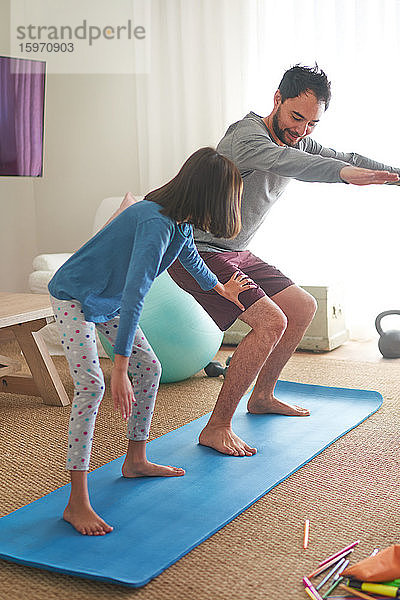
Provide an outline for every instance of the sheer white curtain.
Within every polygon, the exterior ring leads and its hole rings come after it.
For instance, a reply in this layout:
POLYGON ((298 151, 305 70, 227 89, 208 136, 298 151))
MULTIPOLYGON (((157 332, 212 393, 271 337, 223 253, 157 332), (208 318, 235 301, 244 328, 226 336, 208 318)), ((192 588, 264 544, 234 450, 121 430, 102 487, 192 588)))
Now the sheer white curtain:
POLYGON ((217 143, 230 121, 239 118, 250 101, 250 76, 248 68, 252 48, 244 38, 257 25, 251 2, 239 0, 151 0, 151 71, 149 75, 137 76, 137 117, 139 152, 141 159, 140 170, 142 191, 159 185, 174 174, 188 155, 199 147, 217 143))
MULTIPOLYGON (((229 124, 253 110, 264 116, 272 110, 273 96, 284 70, 297 63, 312 64, 317 61, 332 81, 332 103, 313 136, 324 145, 343 151, 353 151, 400 168, 398 149, 400 130, 398 67, 400 24, 400 1, 390 0, 151 0, 151 73, 137 78, 139 155, 142 193, 160 185, 173 176, 186 157, 198 147, 217 143, 229 124)), ((278 266, 301 285, 341 285, 348 324, 354 337, 368 337, 373 331, 374 316, 382 310, 400 307, 400 288, 398 270, 398 231, 400 220, 400 188, 395 186, 360 188, 338 184, 309 184, 293 181, 271 212, 250 248, 266 260, 278 266)))

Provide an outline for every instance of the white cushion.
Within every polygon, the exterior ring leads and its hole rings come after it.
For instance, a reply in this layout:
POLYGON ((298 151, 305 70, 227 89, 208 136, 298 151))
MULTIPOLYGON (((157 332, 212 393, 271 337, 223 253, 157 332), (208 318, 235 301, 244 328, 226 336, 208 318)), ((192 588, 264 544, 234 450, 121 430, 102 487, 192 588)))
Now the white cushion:
MULTIPOLYGON (((97 233, 104 225, 107 221, 118 208, 124 198, 119 196, 120 197, 111 197, 103 199, 96 212, 92 231, 93 235, 97 233)), ((135 194, 134 198, 139 201, 143 199, 143 196, 136 196, 135 194)))
POLYGON ((33 261, 33 267, 34 271, 49 271, 54 272, 65 262, 73 255, 70 253, 54 253, 52 254, 42 254, 35 257, 33 261))
POLYGON ((49 270, 44 271, 40 271, 36 271, 32 272, 29 276, 29 288, 31 292, 41 294, 48 294, 48 284, 54 272, 49 270))

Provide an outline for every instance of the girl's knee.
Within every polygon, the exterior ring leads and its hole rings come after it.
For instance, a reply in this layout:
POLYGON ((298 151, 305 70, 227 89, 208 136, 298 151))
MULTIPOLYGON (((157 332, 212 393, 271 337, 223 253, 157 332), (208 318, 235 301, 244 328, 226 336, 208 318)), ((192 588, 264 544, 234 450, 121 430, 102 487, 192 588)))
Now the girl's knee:
POLYGON ((79 372, 74 378, 74 385, 76 392, 86 393, 83 395, 90 395, 98 397, 103 395, 105 391, 105 383, 104 376, 101 370, 89 370, 79 372))
POLYGON ((103 373, 101 369, 97 370, 88 369, 90 370, 82 371, 74 377, 75 398, 81 403, 90 404, 96 404, 102 401, 105 391, 105 382, 103 373))
POLYGON ((162 367, 160 362, 157 356, 153 353, 152 354, 151 358, 150 356, 151 364, 153 369, 159 371, 161 374, 162 367))
POLYGON ((149 365, 151 377, 154 378, 154 383, 156 383, 157 387, 158 387, 162 372, 162 366, 159 360, 155 354, 153 352, 153 355, 150 361, 149 365))
POLYGON ((143 375, 149 375, 159 380, 161 376, 162 368, 161 364, 158 358, 151 347, 149 347, 139 355, 139 359, 137 356, 133 357, 133 363, 131 360, 130 366, 136 367, 137 369, 141 370, 143 375))

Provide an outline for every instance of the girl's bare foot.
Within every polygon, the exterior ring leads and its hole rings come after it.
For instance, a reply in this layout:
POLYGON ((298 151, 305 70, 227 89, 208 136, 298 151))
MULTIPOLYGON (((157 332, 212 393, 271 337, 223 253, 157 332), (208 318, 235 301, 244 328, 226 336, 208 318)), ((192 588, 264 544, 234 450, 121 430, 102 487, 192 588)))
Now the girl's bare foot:
POLYGON ((124 477, 129 478, 148 476, 162 476, 166 477, 181 476, 185 475, 185 469, 160 465, 146 461, 144 462, 136 463, 128 462, 126 459, 122 467, 122 473, 124 477))
POLYGON ((110 526, 96 514, 90 505, 81 505, 77 507, 68 504, 63 515, 64 520, 71 524, 78 532, 84 535, 104 535, 111 532, 114 528, 110 526))

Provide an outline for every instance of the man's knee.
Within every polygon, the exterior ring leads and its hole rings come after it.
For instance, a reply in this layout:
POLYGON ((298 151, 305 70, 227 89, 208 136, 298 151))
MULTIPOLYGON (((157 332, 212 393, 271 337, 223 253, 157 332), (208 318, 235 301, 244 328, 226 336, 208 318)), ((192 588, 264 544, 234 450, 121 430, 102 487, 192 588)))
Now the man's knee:
POLYGON ((303 289, 295 285, 294 285, 287 288, 281 292, 275 295, 272 299, 281 309, 287 317, 289 326, 305 328, 311 323, 317 309, 317 302, 313 296, 303 289))
POLYGON ((260 299, 247 309, 239 318, 250 326, 257 337, 266 343, 274 346, 278 343, 285 331, 288 323, 285 313, 272 301, 269 298, 265 297, 260 299))
POLYGON ((310 294, 304 290, 301 290, 302 292, 301 304, 299 306, 298 316, 298 320, 303 320, 303 324, 308 326, 313 319, 318 307, 316 299, 310 294))

